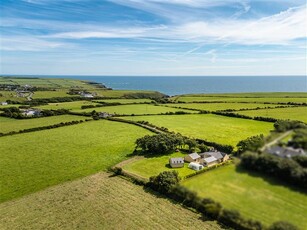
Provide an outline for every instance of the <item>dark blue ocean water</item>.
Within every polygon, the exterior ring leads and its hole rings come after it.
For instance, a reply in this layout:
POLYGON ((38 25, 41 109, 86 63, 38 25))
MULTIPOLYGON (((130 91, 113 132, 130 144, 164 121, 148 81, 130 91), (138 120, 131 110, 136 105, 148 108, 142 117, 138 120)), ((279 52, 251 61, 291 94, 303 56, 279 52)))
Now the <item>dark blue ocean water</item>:
POLYGON ((191 76, 183 77, 149 77, 107 76, 36 76, 39 77, 62 78, 72 78, 84 80, 88 80, 103 83, 107 86, 116 89, 123 89, 130 90, 134 89, 141 90, 155 90, 170 95, 175 95, 193 93, 224 93, 247 92, 307 92, 307 76, 254 76, 238 77, 228 76, 222 77, 218 76, 206 77, 195 77, 191 76))

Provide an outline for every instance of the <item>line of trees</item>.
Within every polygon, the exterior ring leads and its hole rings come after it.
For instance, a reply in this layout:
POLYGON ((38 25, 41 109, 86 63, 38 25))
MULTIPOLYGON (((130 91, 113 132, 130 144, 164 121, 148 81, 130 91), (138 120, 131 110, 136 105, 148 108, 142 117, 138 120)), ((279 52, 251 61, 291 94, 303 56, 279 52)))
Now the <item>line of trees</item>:
MULTIPOLYGON (((44 130, 56 128, 67 126, 79 124, 85 122, 82 120, 80 120, 78 121, 62 122, 57 124, 45 126, 38 127, 26 129, 21 130, 17 131, 12 131, 8 133, 0 133, 0 136, 6 136, 13 135, 21 133, 26 133, 31 132, 44 130)), ((88 121, 90 120, 86 120, 84 121, 88 121)))
POLYGON ((246 152, 241 155, 241 159, 240 166, 241 166, 249 170, 253 170, 273 176, 283 181, 287 181, 289 183, 305 189, 307 188, 307 168, 303 165, 307 162, 301 163, 301 164, 294 160, 285 158, 277 157, 270 154, 263 153, 261 154, 250 152, 246 152))
MULTIPOLYGON (((168 171, 162 172, 158 175, 150 178, 150 180, 146 186, 148 186, 154 190, 159 192, 176 201, 186 206, 191 207, 195 209, 199 212, 206 216, 230 227, 240 230, 261 230, 266 229, 261 222, 250 219, 245 218, 236 210, 232 210, 226 209, 219 203, 209 198, 201 198, 194 192, 179 184, 180 178, 177 171, 173 170, 174 171, 168 171)), ((298 228, 291 224, 287 222, 275 222, 267 229, 272 230, 298 230, 298 228)))

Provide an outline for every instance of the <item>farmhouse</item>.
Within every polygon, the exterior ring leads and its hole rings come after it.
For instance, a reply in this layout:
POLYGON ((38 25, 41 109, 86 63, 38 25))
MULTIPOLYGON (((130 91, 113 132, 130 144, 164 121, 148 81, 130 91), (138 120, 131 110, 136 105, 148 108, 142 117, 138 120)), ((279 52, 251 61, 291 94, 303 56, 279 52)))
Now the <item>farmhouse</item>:
POLYGON ((222 152, 216 151, 208 151, 210 152, 206 152, 199 154, 202 158, 212 157, 216 158, 216 159, 218 162, 219 163, 227 161, 229 158, 228 154, 222 152))
POLYGON ((184 157, 184 160, 187 162, 200 162, 201 158, 202 157, 198 154, 196 153, 192 153, 187 155, 184 157))
POLYGON ((203 159, 203 164, 208 167, 212 166, 218 163, 219 161, 219 160, 212 156, 208 157, 207 157, 203 159))
POLYGON ((194 170, 198 171, 204 168, 204 166, 196 162, 191 162, 188 166, 189 168, 194 170))
POLYGON ((266 153, 274 155, 279 157, 286 158, 290 158, 296 156, 302 155, 307 156, 306 152, 302 149, 301 148, 297 149, 296 149, 289 147, 285 147, 275 146, 265 150, 266 153))
POLYGON ((6 102, 0 102, 1 105, 8 105, 8 103, 6 102))
POLYGON ((180 157, 178 158, 170 158, 169 161, 169 165, 173 168, 177 168, 184 167, 184 159, 180 157))

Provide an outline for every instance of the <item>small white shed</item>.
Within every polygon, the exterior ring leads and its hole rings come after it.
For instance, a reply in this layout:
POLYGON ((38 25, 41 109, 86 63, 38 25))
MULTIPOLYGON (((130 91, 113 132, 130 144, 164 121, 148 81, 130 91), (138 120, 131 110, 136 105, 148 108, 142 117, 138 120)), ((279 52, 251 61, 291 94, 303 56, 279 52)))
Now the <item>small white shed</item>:
POLYGON ((194 170, 198 171, 204 168, 204 166, 200 164, 195 162, 191 162, 188 166, 189 168, 194 170))

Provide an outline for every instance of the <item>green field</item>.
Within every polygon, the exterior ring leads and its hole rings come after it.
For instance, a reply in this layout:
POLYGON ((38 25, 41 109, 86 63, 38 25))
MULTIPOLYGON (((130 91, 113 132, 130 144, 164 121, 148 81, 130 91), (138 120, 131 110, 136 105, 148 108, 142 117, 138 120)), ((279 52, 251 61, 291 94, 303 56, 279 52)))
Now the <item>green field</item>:
POLYGON ((215 96, 207 97, 193 97, 183 96, 185 97, 174 98, 175 100, 179 102, 179 101, 188 103, 191 102, 202 102, 206 101, 211 102, 215 101, 230 102, 240 102, 259 103, 266 103, 264 102, 273 103, 286 103, 290 102, 301 103, 307 103, 307 98, 275 98, 271 97, 265 98, 267 97, 259 98, 254 98, 234 97, 213 97, 215 96))
POLYGON ((129 115, 136 114, 134 115, 145 114, 157 114, 171 112, 184 111, 188 113, 195 113, 195 112, 188 110, 172 108, 147 104, 133 104, 131 105, 127 105, 111 106, 107 106, 96 108, 85 109, 75 110, 75 112, 86 112, 88 113, 94 110, 98 112, 106 112, 119 115, 129 115))
POLYGON ((133 103, 149 103, 153 100, 147 99, 107 99, 103 100, 96 100, 93 102, 99 102, 114 103, 128 104, 133 103))
POLYGON ((148 157, 130 162, 122 167, 125 171, 138 175, 145 178, 149 178, 149 177, 158 175, 161 172, 171 170, 176 170, 180 173, 179 174, 180 177, 184 177, 195 172, 194 170, 188 168, 188 163, 185 163, 183 168, 170 168, 168 164, 169 164, 169 158, 174 157, 183 157, 187 154, 179 153, 181 152, 177 152, 172 154, 153 157, 148 157))
POLYGON ((94 103, 90 101, 73 101, 75 102, 71 102, 55 103, 49 103, 48 105, 38 106, 35 108, 44 109, 50 109, 54 110, 59 109, 76 110, 81 109, 81 106, 88 105, 99 105, 98 103, 94 103))
POLYGON ((26 78, 10 77, 8 78, 0 77, 0 84, 12 84, 24 86, 25 85, 29 85, 37 87, 50 88, 54 89, 65 88, 69 88, 74 87, 91 89, 95 88, 94 86, 90 85, 83 81, 72 79, 49 78, 26 78))
POLYGON ((211 198, 221 203, 225 208, 239 210, 241 214, 247 218, 252 218, 260 221, 267 225, 269 225, 276 221, 282 220, 290 222, 296 225, 302 229, 307 229, 306 212, 307 214, 307 198, 306 193, 295 191, 286 186, 281 185, 275 180, 268 178, 264 179, 263 176, 256 173, 249 174, 244 171, 237 171, 235 165, 228 165, 216 169, 196 176, 186 180, 182 184, 193 191, 197 192, 199 196, 211 198))
POLYGON ((266 117, 270 117, 278 119, 284 119, 299 120, 307 123, 307 106, 305 107, 299 107, 287 108, 269 109, 265 109, 249 111, 243 111, 237 112, 237 113, 253 117, 257 116, 266 117))
POLYGON ((134 143, 136 139, 150 133, 149 131, 135 126, 126 124, 103 120, 99 121, 93 121, 71 126, 54 129, 9 136, 1 137, 0 146, 0 167, 1 171, 0 184, 0 201, 4 201, 37 191, 46 187, 104 170, 113 165, 125 159, 126 155, 131 153, 134 148, 134 143))
POLYGON ((55 116, 38 118, 26 119, 15 119, 4 117, 0 117, 0 133, 7 133, 13 131, 17 131, 25 129, 52 125, 54 124, 58 124, 62 122, 78 121, 88 119, 85 117, 70 115, 62 115, 60 116, 55 116))
POLYGON ((31 97, 34 99, 42 98, 46 98, 63 97, 81 97, 78 95, 73 95, 67 94, 68 90, 63 89, 59 89, 55 91, 37 91, 33 93, 35 94, 31 97))
POLYGON ((0 102, 3 102, 9 100, 18 101, 22 102, 20 101, 25 101, 26 99, 27 98, 18 97, 16 96, 16 92, 8 91, 0 91, 0 102))
POLYGON ((214 221, 203 221, 200 215, 172 202, 171 200, 156 196, 146 190, 142 187, 134 184, 129 181, 119 177, 114 177, 106 173, 99 173, 94 175, 70 182, 55 186, 39 192, 24 197, 0 204, 0 229, 6 230, 33 229, 122 229, 177 229, 214 230, 222 228, 214 221))
POLYGON ((183 135, 195 138, 205 139, 209 141, 216 142, 222 144, 228 144, 234 146, 241 140, 251 136, 261 134, 268 135, 269 131, 273 129, 273 123, 257 121, 245 119, 233 118, 224 116, 220 116, 211 114, 195 114, 191 115, 174 115, 148 116, 126 117, 124 119, 139 121, 143 120, 156 125, 160 127, 164 127, 169 128, 169 130, 181 133, 183 135))
POLYGON ((177 107, 190 109, 194 109, 210 111, 226 110, 233 109, 231 110, 248 109, 262 108, 271 107, 276 107, 277 105, 270 104, 250 103, 178 103, 174 104, 167 104, 167 106, 173 107, 177 107))
POLYGON ((223 93, 203 94, 187 94, 182 96, 185 96, 202 97, 206 96, 207 97, 213 96, 218 97, 244 97, 263 98, 307 98, 307 92, 248 92, 246 93, 223 93))

